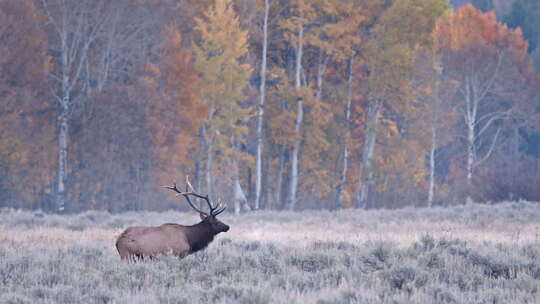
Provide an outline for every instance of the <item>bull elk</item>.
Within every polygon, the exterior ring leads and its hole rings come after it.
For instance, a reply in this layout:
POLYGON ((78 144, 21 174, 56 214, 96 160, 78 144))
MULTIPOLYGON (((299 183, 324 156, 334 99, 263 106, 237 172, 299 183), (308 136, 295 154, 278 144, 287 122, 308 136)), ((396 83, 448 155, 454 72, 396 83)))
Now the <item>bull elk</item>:
POLYGON ((127 228, 118 238, 116 242, 116 247, 122 260, 134 261, 148 259, 152 259, 159 255, 170 254, 182 258, 190 254, 206 248, 216 235, 229 230, 229 226, 219 221, 216 217, 226 209, 226 205, 219 203, 215 206, 212 205, 207 195, 201 195, 196 193, 186 177, 186 190, 183 192, 179 190, 175 184, 172 186, 165 186, 165 188, 175 191, 177 196, 183 196, 191 207, 200 214, 201 222, 190 226, 186 226, 172 223, 168 223, 155 227, 146 227, 140 226, 127 228), (209 214, 197 208, 189 198, 194 197, 202 199, 206 202, 209 208, 209 214))

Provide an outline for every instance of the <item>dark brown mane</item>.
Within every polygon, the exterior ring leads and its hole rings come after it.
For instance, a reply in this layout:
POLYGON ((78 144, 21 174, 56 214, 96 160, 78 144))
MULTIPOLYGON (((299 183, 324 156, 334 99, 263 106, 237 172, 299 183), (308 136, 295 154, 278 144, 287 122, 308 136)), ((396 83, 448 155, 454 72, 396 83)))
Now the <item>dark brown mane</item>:
POLYGON ((212 229, 211 224, 204 220, 199 223, 189 227, 190 229, 186 230, 186 236, 190 245, 191 249, 190 253, 194 253, 207 247, 209 243, 213 241, 216 234, 212 229))

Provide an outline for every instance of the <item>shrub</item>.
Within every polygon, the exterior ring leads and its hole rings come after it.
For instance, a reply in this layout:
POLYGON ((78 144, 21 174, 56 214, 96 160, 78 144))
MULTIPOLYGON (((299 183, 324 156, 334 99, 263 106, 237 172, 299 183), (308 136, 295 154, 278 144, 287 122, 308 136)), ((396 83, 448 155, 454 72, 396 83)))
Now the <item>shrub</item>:
POLYGON ((389 285, 392 288, 401 290, 406 288, 410 288, 411 284, 413 283, 416 276, 416 272, 414 268, 407 266, 396 266, 386 271, 382 272, 382 277, 389 285))
POLYGON ((287 262, 290 265, 295 266, 299 269, 303 271, 313 273, 318 272, 333 266, 335 264, 335 260, 332 256, 316 253, 310 253, 312 254, 294 256, 290 257, 287 262))
MULTIPOLYGON (((70 243, 71 239, 56 234, 50 244, 40 239, 35 247, 32 239, 23 237, 20 243, 12 234, 0 241, 0 303, 267 303, 360 303, 364 304, 411 303, 540 303, 540 245, 536 243, 521 244, 478 242, 456 238, 441 238, 421 232, 419 240, 409 245, 384 242, 314 241, 309 244, 275 240, 243 241, 236 235, 221 235, 206 249, 181 260, 171 256, 161 256, 151 262, 130 264, 122 262, 115 251, 113 236, 119 234, 117 229, 108 231, 111 241, 103 240, 100 232, 96 241, 92 242, 93 233, 79 233, 83 238, 70 243)), ((343 227, 385 227, 381 223, 404 220, 422 220, 421 228, 428 222, 453 219, 457 225, 465 221, 478 225, 510 218, 519 219, 519 213, 539 215, 528 203, 514 207, 510 205, 457 207, 449 209, 438 208, 433 210, 415 209, 332 213, 331 219, 341 232, 343 227)), ((113 226, 160 224, 182 218, 182 223, 194 220, 179 212, 155 213, 149 212, 117 214, 95 212, 64 216, 2 210, 0 214, 0 226, 22 235, 39 227, 60 227, 67 229, 78 223, 81 229, 92 227, 108 229, 113 226)), ((305 220, 317 223, 328 220, 329 212, 306 211, 302 219, 290 213, 256 212, 246 217, 234 218, 224 214, 225 222, 240 226, 265 221, 272 222, 305 220)), ((53 229, 54 233, 61 233, 62 229, 53 229)), ((532 221, 532 217, 526 216, 525 221, 532 221)))

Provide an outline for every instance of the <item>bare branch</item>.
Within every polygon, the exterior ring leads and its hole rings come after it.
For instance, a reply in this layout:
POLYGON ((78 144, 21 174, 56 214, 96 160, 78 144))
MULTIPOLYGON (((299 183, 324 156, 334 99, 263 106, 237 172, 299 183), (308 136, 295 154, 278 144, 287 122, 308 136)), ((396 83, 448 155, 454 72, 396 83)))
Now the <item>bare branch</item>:
POLYGON ((54 25, 53 26, 57 33, 60 35, 60 28, 56 22, 56 21, 52 16, 50 12, 49 7, 46 0, 42 0, 43 7, 45 11, 47 17, 50 23, 54 25))
MULTIPOLYGON (((481 136, 489 127, 494 121, 500 119, 504 119, 504 117, 510 114, 512 109, 509 110, 504 112, 497 112, 489 113, 492 114, 493 114, 486 123, 479 131, 477 136, 481 136)), ((487 116, 482 117, 482 119, 485 119, 489 114, 486 115, 487 116)), ((478 120, 477 124, 479 122, 478 120)))
POLYGON ((491 144, 490 148, 483 158, 475 162, 473 166, 476 167, 480 165, 482 163, 489 158, 493 151, 499 134, 502 128, 500 126, 497 130, 496 134, 495 134, 491 144))
POLYGON ((492 76, 487 83, 481 90, 480 94, 478 98, 479 101, 484 99, 487 94, 491 89, 495 81, 495 80, 498 76, 500 68, 501 67, 504 53, 505 52, 501 51, 496 55, 498 55, 496 67, 494 72, 492 76))

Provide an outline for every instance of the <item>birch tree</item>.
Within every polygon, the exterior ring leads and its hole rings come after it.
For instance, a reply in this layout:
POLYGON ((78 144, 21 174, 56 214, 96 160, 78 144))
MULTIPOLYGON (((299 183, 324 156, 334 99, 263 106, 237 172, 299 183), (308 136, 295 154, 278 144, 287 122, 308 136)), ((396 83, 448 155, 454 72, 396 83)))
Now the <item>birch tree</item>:
POLYGON ((288 30, 287 39, 294 47, 295 56, 294 81, 294 86, 296 93, 296 103, 295 108, 296 114, 294 128, 294 134, 295 138, 292 149, 291 156, 290 186, 289 195, 287 202, 288 210, 294 210, 297 202, 297 195, 299 180, 299 157, 302 139, 302 135, 301 130, 304 118, 304 102, 302 94, 302 64, 305 41, 304 37, 306 28, 315 17, 315 13, 311 1, 297 1, 293 2, 293 15, 281 23, 281 27, 288 30))
POLYGON ((496 147, 502 128, 501 122, 510 117, 513 112, 515 101, 506 97, 508 93, 519 89, 524 80, 531 71, 530 59, 527 55, 527 44, 523 38, 520 30, 511 30, 497 21, 494 12, 483 13, 471 5, 467 5, 458 10, 449 20, 441 20, 437 27, 436 37, 444 68, 458 82, 456 108, 460 113, 465 132, 463 136, 466 148, 466 182, 468 189, 467 201, 471 201, 471 193, 475 169, 489 159, 496 147))
POLYGON ((100 92, 113 81, 127 81, 131 75, 133 71, 149 60, 149 55, 159 39, 159 21, 157 21, 158 14, 150 9, 151 5, 140 3, 135 3, 129 0, 116 0, 110 2, 106 10, 102 12, 106 19, 102 27, 102 32, 99 38, 99 43, 92 44, 85 67, 85 81, 89 82, 87 86, 100 92))
POLYGON ((343 107, 343 115, 337 118, 343 121, 343 127, 341 147, 341 166, 336 187, 336 207, 341 208, 343 203, 350 153, 349 148, 351 121, 351 114, 353 97, 354 75, 355 59, 361 51, 362 32, 368 20, 367 14, 367 7, 365 4, 359 5, 358 2, 349 0, 323 2, 321 6, 323 13, 323 17, 318 35, 313 38, 312 44, 320 48, 321 52, 327 56, 324 60, 319 60, 317 79, 317 98, 322 98, 322 89, 323 75, 326 68, 326 63, 331 57, 341 69, 346 71, 344 79, 345 83, 346 97, 343 107))
POLYGON ((266 85, 267 63, 268 37, 268 22, 270 7, 270 0, 264 0, 263 27, 261 65, 260 76, 261 80, 259 92, 260 96, 257 115, 256 148, 256 180, 254 209, 259 209, 261 199, 262 179, 262 159, 263 139, 264 111, 266 96, 266 85))
POLYGON ((428 159, 428 169, 427 206, 431 208, 436 194, 436 170, 438 166, 440 148, 450 142, 452 137, 452 133, 455 133, 456 116, 451 101, 455 95, 455 90, 456 82, 449 78, 447 73, 443 72, 440 58, 435 46, 432 44, 424 48, 419 50, 415 60, 415 78, 414 83, 415 91, 415 95, 419 102, 417 106, 417 116, 412 118, 411 128, 412 140, 418 141, 428 159))
POLYGON ((54 60, 54 67, 50 73, 51 83, 51 90, 56 98, 58 111, 58 164, 56 188, 56 199, 57 209, 60 213, 66 209, 66 182, 69 170, 68 161, 69 132, 70 118, 75 108, 84 101, 83 95, 84 85, 83 80, 89 52, 94 43, 99 39, 105 25, 110 16, 107 12, 109 1, 89 1, 67 0, 63 1, 53 0, 40 0, 47 17, 50 34, 49 46, 54 60))
POLYGON ((387 126, 396 126, 389 120, 385 124, 380 123, 385 119, 384 114, 393 112, 398 113, 407 110, 407 101, 411 98, 410 73, 414 48, 429 41, 431 32, 437 19, 448 8, 448 3, 443 0, 432 1, 428 0, 417 1, 407 0, 397 0, 383 13, 374 26, 370 34, 369 48, 367 56, 369 73, 367 81, 369 90, 365 116, 365 128, 364 141, 362 149, 362 169, 361 189, 358 195, 358 207, 367 207, 370 200, 370 193, 375 182, 375 147, 382 130, 387 126))

